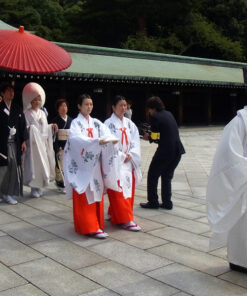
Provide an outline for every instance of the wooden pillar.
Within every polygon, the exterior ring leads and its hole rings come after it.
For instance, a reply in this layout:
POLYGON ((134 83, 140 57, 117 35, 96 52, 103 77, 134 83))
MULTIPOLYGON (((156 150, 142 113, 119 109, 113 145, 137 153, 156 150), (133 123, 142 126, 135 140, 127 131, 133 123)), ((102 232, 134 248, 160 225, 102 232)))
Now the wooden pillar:
POLYGON ((182 91, 178 97, 178 124, 180 127, 183 123, 183 114, 184 116, 183 112, 184 114, 183 110, 184 112, 183 107, 183 96, 182 91))

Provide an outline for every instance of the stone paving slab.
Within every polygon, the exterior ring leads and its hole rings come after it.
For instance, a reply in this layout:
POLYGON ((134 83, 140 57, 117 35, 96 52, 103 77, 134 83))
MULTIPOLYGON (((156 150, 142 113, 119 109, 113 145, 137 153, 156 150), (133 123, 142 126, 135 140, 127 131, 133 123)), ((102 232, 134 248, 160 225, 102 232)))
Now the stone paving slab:
MULTIPOLYGON (((213 157, 221 132, 220 128, 187 128, 180 131, 186 151, 174 174, 173 185, 173 196, 174 208, 171 212, 162 209, 152 210, 140 208, 139 203, 147 201, 147 173, 150 162, 157 146, 141 140, 142 154, 142 167, 143 179, 136 189, 134 209, 134 219, 142 228, 142 232, 136 233, 124 230, 119 226, 112 226, 109 221, 105 221, 105 230, 110 234, 106 240, 98 240, 75 233, 73 224, 72 201, 66 199, 64 194, 59 193, 55 185, 51 183, 44 191, 44 196, 37 199, 30 198, 30 188, 24 187, 24 197, 18 199, 19 203, 14 206, 1 202, 0 208, 0 296, 38 296, 47 295, 106 296, 127 295, 154 296, 158 295, 187 296, 226 296, 247 295, 247 276, 237 272, 230 271, 226 256, 226 247, 208 252, 208 244, 211 234, 206 216, 206 206, 205 191, 213 157)), ((105 213, 106 215, 109 203, 105 195, 105 213)), ((161 181, 158 182, 158 195, 160 196, 161 181)))
POLYGON ((1 231, 0 232, 0 236, 5 236, 7 234, 1 231))
POLYGON ((85 276, 110 289, 122 295, 127 296, 147 295, 158 296, 164 296, 173 295, 178 290, 163 284, 133 270, 116 263, 112 262, 106 262, 97 265, 82 269, 83 270, 78 271, 85 276))
POLYGON ((148 273, 146 274, 157 280, 161 281, 174 287, 181 290, 196 296, 230 296, 247 295, 247 291, 239 286, 237 286, 222 280, 192 269, 179 264, 175 263, 148 273))
POLYGON ((173 215, 171 211, 169 211, 169 214, 166 212, 162 215, 150 217, 150 220, 155 221, 162 223, 163 223, 168 226, 170 226, 184 230, 198 234, 207 232, 208 230, 209 232, 209 226, 202 223, 187 219, 173 215))
POLYGON ((247 274, 241 273, 235 271, 231 271, 229 272, 224 274, 219 277, 220 278, 228 281, 234 284, 241 286, 245 288, 247 288, 247 274))
POLYGON ((27 245, 37 242, 48 240, 55 238, 55 236, 50 233, 28 223, 22 221, 9 224, 4 225, 0 225, 0 229, 8 234, 12 237, 27 245))
POLYGON ((113 261, 117 262, 123 265, 133 269, 141 273, 145 273, 146 272, 166 265, 171 264, 171 261, 164 259, 152 254, 148 253, 143 250, 118 241, 107 241, 99 245, 90 246, 90 250, 113 261))
POLYGON ((4 225, 5 224, 19 221, 19 219, 15 217, 4 212, 1 212, 0 219, 0 225, 4 225))
POLYGON ((151 234, 182 245, 201 251, 207 252, 209 248, 209 239, 203 236, 198 235, 172 227, 164 227, 166 228, 156 230, 149 232, 151 234))
POLYGON ((61 239, 54 239, 48 241, 32 244, 31 247, 46 256, 53 259, 54 261, 58 262, 67 267, 73 270, 79 269, 87 266, 96 264, 100 262, 106 261, 107 259, 89 251, 86 249, 65 240, 61 239))
POLYGON ((44 227, 45 230, 56 235, 57 236, 72 242, 77 245, 81 246, 82 247, 87 247, 93 245, 104 243, 104 241, 97 239, 92 238, 85 236, 82 235, 75 232, 74 229, 73 223, 69 222, 65 223, 53 225, 52 225, 44 227))
POLYGON ((1 263, 0 264, 0 291, 2 291, 13 288, 17 286, 26 284, 27 282, 27 281, 15 273, 10 269, 5 266, 1 263))
POLYGON ((227 259, 227 251, 226 247, 222 247, 224 248, 220 248, 210 252, 210 254, 220 257, 224 259, 227 259))
POLYGON ((217 276, 229 271, 228 262, 220 258, 215 257, 215 256, 186 247, 176 244, 172 243, 162 246, 153 248, 148 250, 150 253, 155 254, 159 256, 164 257, 170 260, 184 265, 192 268, 209 274, 215 276, 217 276))
POLYGON ((163 245, 167 243, 169 242, 167 241, 153 236, 147 233, 141 232, 137 232, 137 233, 129 231, 124 230, 120 230, 115 227, 114 228, 112 227, 111 229, 107 228, 108 234, 109 232, 110 237, 132 246, 145 250, 153 247, 163 245))
POLYGON ((85 293, 78 296, 117 296, 121 294, 118 294, 112 291, 105 288, 101 288, 96 290, 95 290, 91 292, 85 294, 85 293))
POLYGON ((9 236, 4 236, 0 237, 0 261, 5 264, 5 265, 10 266, 22 263, 43 257, 43 255, 38 252, 14 239, 9 236))
POLYGON ((143 217, 136 216, 135 215, 134 220, 138 225, 141 225, 142 231, 145 232, 146 232, 157 229, 165 227, 164 226, 164 224, 158 223, 151 220, 142 218, 143 217))
POLYGON ((22 264, 12 267, 12 269, 33 284, 49 295, 54 296, 76 296, 99 288, 99 285, 89 280, 82 276, 77 273, 70 270, 52 260, 48 258, 41 258, 43 259, 36 260, 22 264))
MULTIPOLYGON (((18 203, 17 205, 13 206, 6 204, 2 203, 1 206, 1 210, 12 215, 21 219, 29 217, 34 217, 42 214, 42 212, 31 207, 22 203, 18 203)), ((2 217, 2 214, 1 215, 2 217)))
POLYGON ((0 296, 18 296, 16 295, 25 296, 45 296, 49 295, 45 293, 41 291, 41 290, 30 284, 26 284, 28 285, 18 286, 18 287, 6 290, 7 291, 0 292, 0 296))
POLYGON ((36 216, 28 217, 23 219, 24 221, 29 222, 29 223, 42 228, 47 226, 57 224, 66 222, 66 220, 59 218, 53 215, 49 214, 42 213, 42 214, 36 216))

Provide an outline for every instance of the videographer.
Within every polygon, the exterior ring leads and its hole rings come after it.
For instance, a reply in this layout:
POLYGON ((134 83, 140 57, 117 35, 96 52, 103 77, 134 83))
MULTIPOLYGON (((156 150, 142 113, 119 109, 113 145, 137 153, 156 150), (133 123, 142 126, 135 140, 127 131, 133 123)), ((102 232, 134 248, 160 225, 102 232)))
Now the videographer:
POLYGON ((185 151, 180 139, 177 124, 174 117, 170 112, 165 110, 165 107, 162 101, 159 97, 153 96, 148 99, 146 103, 146 107, 151 119, 151 133, 144 133, 143 139, 158 143, 158 147, 154 155, 149 168, 148 173, 147 188, 148 186, 148 202, 139 204, 143 208, 156 209, 160 207, 169 210, 173 209, 173 204, 171 200, 172 191, 171 190, 171 182, 176 168, 181 158, 181 155, 185 153, 185 151), (157 190, 158 180, 161 175, 161 191, 162 203, 159 205, 157 190))

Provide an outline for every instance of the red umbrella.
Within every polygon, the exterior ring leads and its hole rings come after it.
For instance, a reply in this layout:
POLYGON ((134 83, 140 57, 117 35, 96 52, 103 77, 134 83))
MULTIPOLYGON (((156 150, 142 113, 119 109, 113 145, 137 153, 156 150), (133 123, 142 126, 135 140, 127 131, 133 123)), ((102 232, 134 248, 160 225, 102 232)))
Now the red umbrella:
POLYGON ((0 68, 3 68, 9 70, 21 72, 43 74, 48 73, 52 73, 61 71, 67 68, 71 65, 72 61, 70 55, 63 49, 55 44, 37 36, 27 32, 24 32, 24 27, 21 25, 18 31, 14 30, 0 30, 0 68))

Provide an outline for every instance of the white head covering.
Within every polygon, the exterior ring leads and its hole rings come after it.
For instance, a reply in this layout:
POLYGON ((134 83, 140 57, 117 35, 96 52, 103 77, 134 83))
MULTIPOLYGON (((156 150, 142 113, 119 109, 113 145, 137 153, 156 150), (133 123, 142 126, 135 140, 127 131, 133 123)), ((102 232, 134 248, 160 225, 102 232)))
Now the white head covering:
POLYGON ((44 105, 45 101, 45 94, 44 89, 38 84, 33 82, 29 82, 31 83, 26 84, 23 90, 22 94, 23 106, 24 110, 29 109, 31 106, 31 101, 40 95, 41 99, 41 107, 44 105))

